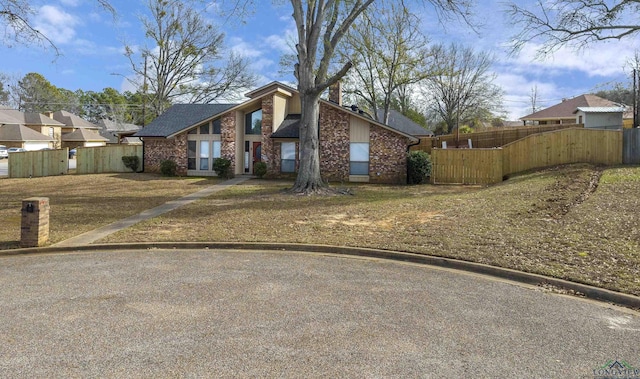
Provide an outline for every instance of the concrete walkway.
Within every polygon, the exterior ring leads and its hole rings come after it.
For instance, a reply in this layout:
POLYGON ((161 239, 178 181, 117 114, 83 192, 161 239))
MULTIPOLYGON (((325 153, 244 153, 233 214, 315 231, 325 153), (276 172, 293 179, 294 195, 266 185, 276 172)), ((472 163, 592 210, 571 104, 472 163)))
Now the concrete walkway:
POLYGON ((158 216, 171 211, 217 192, 221 191, 231 186, 242 183, 250 179, 250 176, 240 176, 206 188, 197 192, 145 211, 141 213, 88 232, 52 245, 54 247, 75 247, 90 244, 107 236, 141 222, 158 216))

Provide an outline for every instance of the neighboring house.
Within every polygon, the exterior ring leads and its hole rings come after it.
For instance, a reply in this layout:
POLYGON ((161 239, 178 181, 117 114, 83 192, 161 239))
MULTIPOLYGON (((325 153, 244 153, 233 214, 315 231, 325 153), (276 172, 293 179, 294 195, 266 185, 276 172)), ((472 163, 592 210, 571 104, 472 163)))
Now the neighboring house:
POLYGON ((584 128, 613 129, 623 129, 623 114, 625 109, 621 107, 578 107, 574 113, 575 115, 575 123, 584 124, 584 128))
POLYGON ((107 138, 101 136, 97 131, 83 128, 80 128, 70 133, 67 133, 62 136, 62 148, 67 148, 71 149, 79 147, 92 147, 105 146, 108 140, 107 138))
POLYGON ((56 148, 60 148, 62 131, 65 125, 42 114, 33 112, 23 112, 11 109, 0 109, 0 123, 15 124, 21 124, 37 132, 49 137, 54 141, 51 147, 56 148), (7 120, 7 118, 14 121, 5 122, 2 120, 7 120))
POLYGON ((140 126, 134 124, 118 122, 107 119, 103 119, 98 122, 100 135, 108 139, 108 144, 140 144, 143 142, 137 137, 131 137, 141 129, 140 126))
MULTIPOLYGON (((393 128, 412 135, 416 137, 431 137, 435 134, 431 131, 426 129, 398 111, 393 109, 389 109, 388 125, 393 125, 393 128)), ((384 110, 380 109, 377 112, 377 119, 382 119, 384 114, 384 110)))
POLYGON ((93 130, 97 133, 100 128, 96 125, 74 114, 63 110, 54 112, 48 114, 48 116, 57 121, 63 124, 62 131, 63 134, 70 133, 78 129, 86 129, 93 130))
POLYGON ((36 131, 21 124, 6 124, 1 126, 0 127, 0 144, 7 146, 9 148, 13 147, 22 148, 31 151, 54 147, 55 140, 52 138, 36 131))
POLYGON ((631 109, 622 104, 613 102, 595 95, 586 94, 570 99, 564 100, 560 103, 531 114, 520 118, 526 125, 566 124, 572 124, 576 122, 576 110, 580 107, 608 107, 625 108, 624 119, 633 118, 631 109))
MULTIPOLYGON (((161 161, 172 160, 176 162, 179 174, 198 176, 215 175, 212 169, 213 159, 221 157, 230 159, 235 175, 253 173, 254 166, 258 161, 267 163, 267 177, 291 176, 297 172, 299 161, 299 126, 301 109, 299 93, 294 89, 277 81, 247 93, 248 100, 239 104, 185 104, 173 106, 147 126, 133 136, 142 138, 144 146, 144 171, 159 172, 161 161)), ((327 181, 363 181, 393 183, 405 183, 406 179, 408 146, 419 141, 414 135, 375 121, 366 115, 342 106, 339 93, 330 90, 331 101, 321 100, 319 119, 319 146, 321 175, 327 181)))

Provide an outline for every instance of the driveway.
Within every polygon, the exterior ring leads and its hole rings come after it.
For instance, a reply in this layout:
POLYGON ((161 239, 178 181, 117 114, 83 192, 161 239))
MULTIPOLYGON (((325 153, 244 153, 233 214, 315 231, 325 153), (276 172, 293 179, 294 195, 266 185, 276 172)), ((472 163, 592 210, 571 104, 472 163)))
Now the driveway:
POLYGON ((9 256, 0 257, 0 375, 6 377, 389 377, 593 378, 607 367, 640 367, 640 315, 634 312, 480 276, 417 265, 366 258, 290 252, 251 252, 216 250, 147 250, 143 251, 102 251, 64 254, 9 256))

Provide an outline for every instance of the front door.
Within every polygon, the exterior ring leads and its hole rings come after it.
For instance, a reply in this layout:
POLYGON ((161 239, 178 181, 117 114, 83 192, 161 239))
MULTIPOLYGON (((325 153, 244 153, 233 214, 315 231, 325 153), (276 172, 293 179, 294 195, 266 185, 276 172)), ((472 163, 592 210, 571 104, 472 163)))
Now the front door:
POLYGON ((257 162, 261 162, 261 142, 253 142, 253 157, 252 161, 253 161, 252 169, 255 173, 255 163, 257 162))

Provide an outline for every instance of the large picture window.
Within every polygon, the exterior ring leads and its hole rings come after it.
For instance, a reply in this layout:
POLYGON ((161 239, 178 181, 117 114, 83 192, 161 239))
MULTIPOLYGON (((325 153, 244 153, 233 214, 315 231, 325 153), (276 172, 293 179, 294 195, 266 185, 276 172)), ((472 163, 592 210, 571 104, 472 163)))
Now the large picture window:
POLYGON ((350 145, 350 175, 369 175, 369 143, 361 142, 351 142, 350 145))
POLYGON ((245 135, 261 135, 262 117, 262 109, 257 110, 246 114, 245 119, 245 135))
POLYGON ((283 142, 281 145, 281 172, 286 173, 295 173, 296 153, 296 149, 295 142, 283 142))

